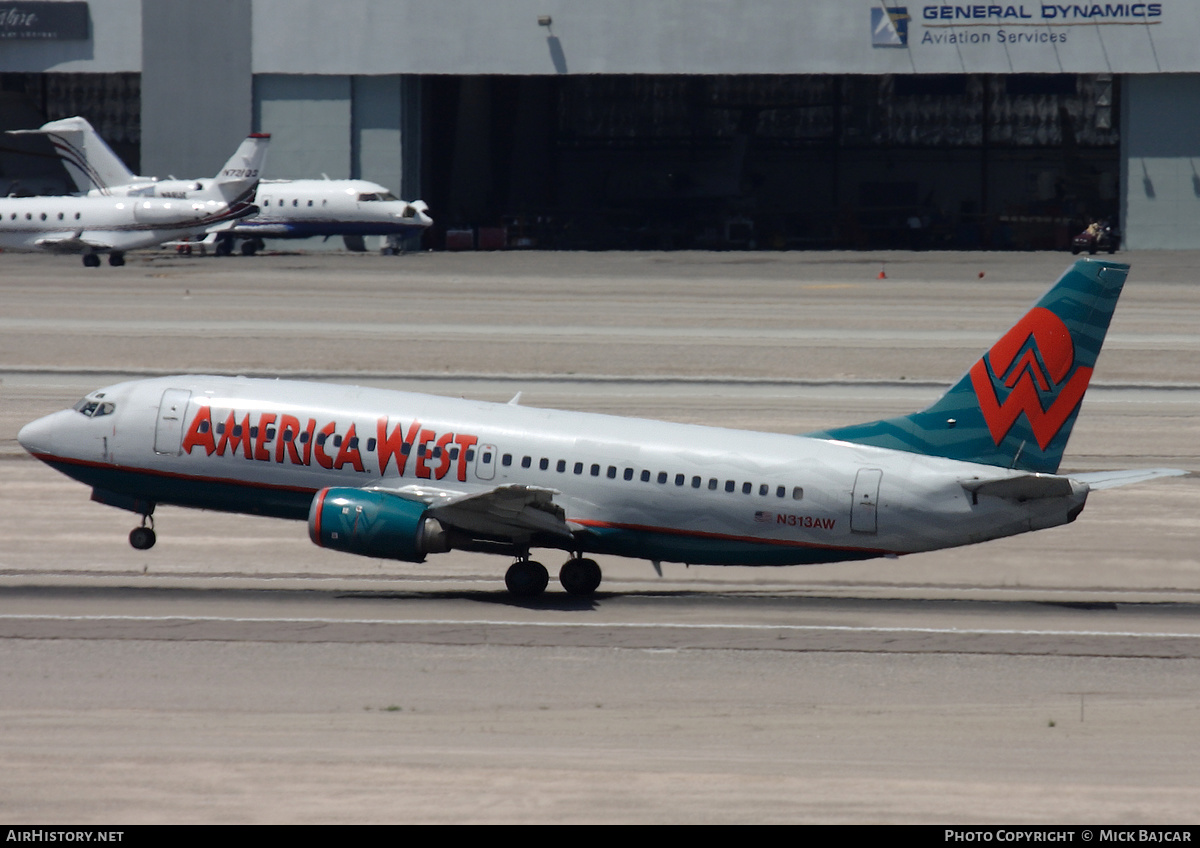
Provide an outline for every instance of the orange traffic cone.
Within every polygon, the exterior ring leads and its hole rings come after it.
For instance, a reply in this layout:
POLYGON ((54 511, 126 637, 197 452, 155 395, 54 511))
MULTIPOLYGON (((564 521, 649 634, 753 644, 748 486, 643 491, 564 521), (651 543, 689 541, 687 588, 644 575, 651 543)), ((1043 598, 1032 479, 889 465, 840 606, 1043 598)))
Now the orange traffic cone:
POLYGON ((887 279, 883 264, 881 264, 881 269, 877 279, 884 280, 882 279, 887 279))

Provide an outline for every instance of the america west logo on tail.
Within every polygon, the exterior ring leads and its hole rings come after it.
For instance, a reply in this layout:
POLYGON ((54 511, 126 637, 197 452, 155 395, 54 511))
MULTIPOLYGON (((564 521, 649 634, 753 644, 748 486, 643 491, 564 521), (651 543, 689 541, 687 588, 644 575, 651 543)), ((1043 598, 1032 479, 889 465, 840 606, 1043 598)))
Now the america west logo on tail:
POLYGON ((1060 318, 1046 308, 1035 307, 1000 339, 970 370, 970 377, 983 415, 995 444, 1000 445, 1023 412, 1040 448, 1045 450, 1083 398, 1093 371, 1090 367, 1075 368, 1075 351, 1069 330, 1060 318), (1044 405, 1043 396, 1049 399, 1049 405, 1044 405))
POLYGON ((909 415, 808 434, 813 436, 1033 472, 1057 473, 1076 413, 1087 388, 1129 266, 1107 260, 1077 261, 1042 298, 975 363, 964 377, 927 409, 909 415))

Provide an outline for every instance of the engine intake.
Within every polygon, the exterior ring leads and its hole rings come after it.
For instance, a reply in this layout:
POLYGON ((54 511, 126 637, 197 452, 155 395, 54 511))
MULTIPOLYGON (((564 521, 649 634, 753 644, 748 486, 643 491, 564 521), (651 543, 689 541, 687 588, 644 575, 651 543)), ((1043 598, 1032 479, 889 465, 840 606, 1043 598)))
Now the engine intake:
POLYGON ((308 522, 310 538, 318 546, 360 555, 422 563, 427 554, 449 551, 450 547, 445 530, 435 518, 425 516, 428 506, 384 492, 342 487, 321 489, 315 496, 310 507, 308 522))

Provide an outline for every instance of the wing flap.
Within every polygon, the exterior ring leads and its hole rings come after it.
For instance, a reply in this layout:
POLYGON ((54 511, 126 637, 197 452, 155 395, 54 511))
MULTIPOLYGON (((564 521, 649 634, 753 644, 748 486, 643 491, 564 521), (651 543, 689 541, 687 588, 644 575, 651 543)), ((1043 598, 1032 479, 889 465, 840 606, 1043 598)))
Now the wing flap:
POLYGON ((414 484, 394 489, 380 488, 399 497, 428 504, 431 515, 443 524, 469 533, 501 538, 523 538, 535 533, 546 533, 571 539, 573 533, 565 518, 565 513, 553 500, 557 490, 521 485, 503 485, 477 494, 414 484))

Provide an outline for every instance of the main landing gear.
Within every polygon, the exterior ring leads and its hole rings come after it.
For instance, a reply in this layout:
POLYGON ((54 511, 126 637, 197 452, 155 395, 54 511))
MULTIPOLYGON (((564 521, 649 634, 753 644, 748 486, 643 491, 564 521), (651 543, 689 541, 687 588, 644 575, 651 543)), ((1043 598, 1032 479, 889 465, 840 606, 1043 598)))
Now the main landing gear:
MULTIPOLYGON (((504 581, 511 594, 519 598, 530 598, 539 596, 547 588, 549 577, 547 569, 540 563, 523 557, 508 568, 504 581)), ((602 573, 598 564, 593 560, 576 556, 568 561, 560 568, 559 576, 560 582, 567 593, 576 596, 587 597, 592 595, 600 585, 602 578, 602 573)))
POLYGON ((131 531, 129 535, 129 540, 132 547, 138 550, 147 550, 154 546, 156 540, 156 536, 153 526, 153 516, 143 515, 142 525, 131 531))
MULTIPOLYGON (((82 262, 85 267, 99 267, 101 263, 100 255, 93 253, 85 253, 82 257, 82 262)), ((111 266, 118 267, 125 265, 125 257, 123 252, 115 251, 108 254, 108 261, 111 266)))

